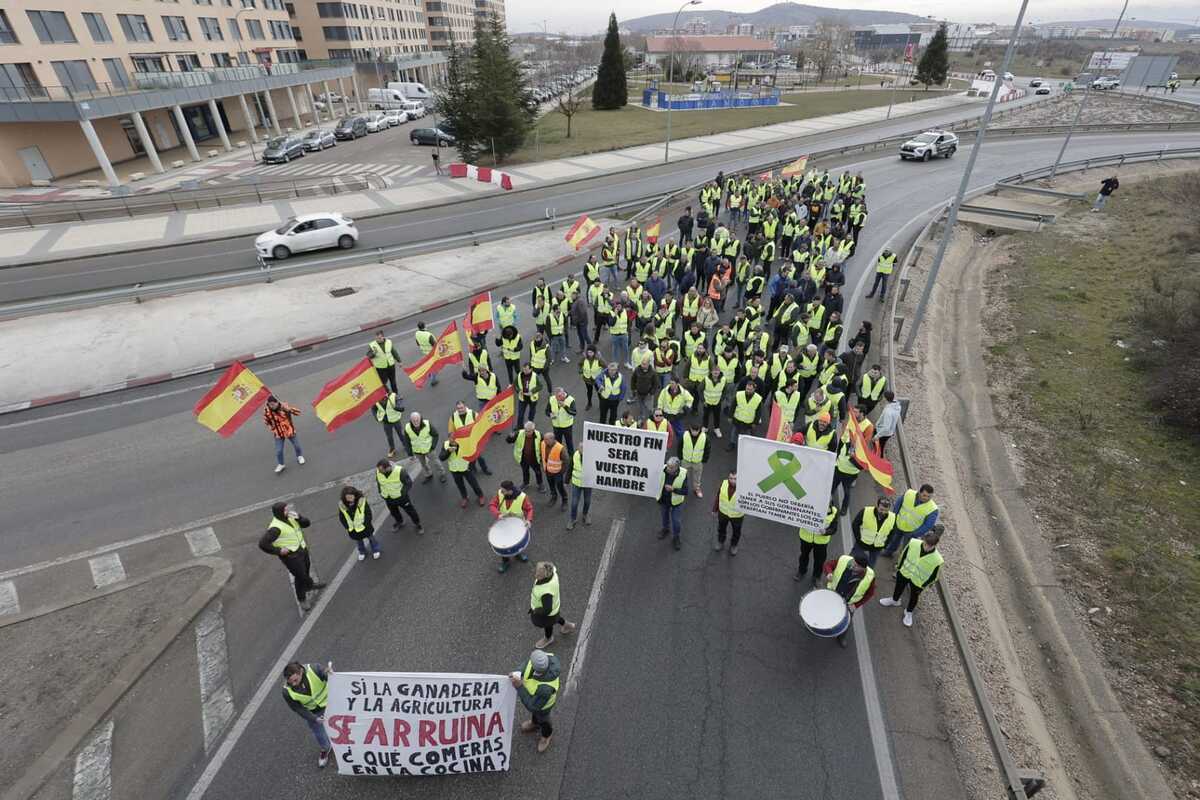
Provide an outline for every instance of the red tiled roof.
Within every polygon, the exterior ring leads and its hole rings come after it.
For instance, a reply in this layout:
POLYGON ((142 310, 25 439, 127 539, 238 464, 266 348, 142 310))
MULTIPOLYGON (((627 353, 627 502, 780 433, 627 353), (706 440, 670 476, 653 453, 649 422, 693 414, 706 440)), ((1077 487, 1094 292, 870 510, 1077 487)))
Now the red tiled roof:
POLYGON ((658 53, 681 52, 728 53, 756 51, 775 51, 774 41, 757 39, 749 36, 711 35, 703 36, 691 36, 681 35, 677 37, 667 36, 655 36, 647 37, 646 49, 647 53, 658 53))

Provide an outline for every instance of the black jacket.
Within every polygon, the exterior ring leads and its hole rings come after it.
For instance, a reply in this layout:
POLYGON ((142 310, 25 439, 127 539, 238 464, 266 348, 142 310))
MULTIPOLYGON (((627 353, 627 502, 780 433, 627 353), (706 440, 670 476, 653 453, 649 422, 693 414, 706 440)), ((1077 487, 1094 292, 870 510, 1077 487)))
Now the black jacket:
MULTIPOLYGON (((362 532, 358 533, 351 533, 349 530, 349 525, 341 510, 342 509, 343 501, 339 499, 338 509, 336 516, 339 522, 346 531, 352 540, 358 541, 366 538, 374 533, 372 508, 369 502, 364 502, 364 528, 362 532)), ((347 509, 351 514, 353 518, 353 509, 347 509)))
MULTIPOLYGON (((279 533, 274 529, 268 528, 259 540, 258 545, 260 549, 267 554, 284 557, 273 544, 279 533)), ((302 529, 310 527, 311 522, 307 517, 300 516, 296 521, 299 523, 302 529)))

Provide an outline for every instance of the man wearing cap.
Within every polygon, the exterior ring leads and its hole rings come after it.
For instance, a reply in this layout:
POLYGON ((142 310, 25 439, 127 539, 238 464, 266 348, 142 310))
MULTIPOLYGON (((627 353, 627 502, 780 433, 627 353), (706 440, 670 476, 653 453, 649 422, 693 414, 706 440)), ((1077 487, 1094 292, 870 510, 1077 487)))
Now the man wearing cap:
MULTIPOLYGON (((839 594, 846 602, 850 615, 867 603, 874 593, 874 570, 868 563, 868 556, 856 547, 850 555, 843 555, 836 559, 831 559, 824 564, 823 572, 827 577, 826 588, 839 594)), ((845 637, 849 627, 836 637, 839 644, 842 648, 846 647, 845 637)))
POLYGON ((524 667, 510 675, 510 680, 524 706, 531 712, 532 718, 522 723, 519 729, 525 733, 540 732, 537 748, 539 753, 544 753, 550 745, 553 732, 550 714, 557 701, 560 683, 561 666, 557 655, 534 649, 524 667))
POLYGON ((658 539, 663 539, 670 533, 672 537, 672 543, 675 550, 681 550, 680 536, 682 507, 688 495, 687 471, 681 467, 679 459, 671 456, 664 466, 658 502, 661 508, 661 528, 658 534, 658 539))

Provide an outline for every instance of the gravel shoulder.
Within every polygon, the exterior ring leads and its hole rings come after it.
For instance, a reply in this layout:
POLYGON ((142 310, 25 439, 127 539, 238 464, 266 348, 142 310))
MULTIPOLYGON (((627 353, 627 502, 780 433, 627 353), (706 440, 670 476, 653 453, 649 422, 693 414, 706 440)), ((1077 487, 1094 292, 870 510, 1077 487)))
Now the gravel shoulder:
MULTIPOLYGON (((1197 120, 1197 110, 1144 95, 1135 95, 1110 92, 1093 92, 1089 98, 1080 119, 1080 124, 1108 124, 1166 122, 1193 122, 1197 120)), ((1081 91, 1070 95, 1060 94, 1048 100, 1024 106, 997 120, 994 127, 1005 128, 1069 124, 1074 120, 1083 96, 1081 91)))

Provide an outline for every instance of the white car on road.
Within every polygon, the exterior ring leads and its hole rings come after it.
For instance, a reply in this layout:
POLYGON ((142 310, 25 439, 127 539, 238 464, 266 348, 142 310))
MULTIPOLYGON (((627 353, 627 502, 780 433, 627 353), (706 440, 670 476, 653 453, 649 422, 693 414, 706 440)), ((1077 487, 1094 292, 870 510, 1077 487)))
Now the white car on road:
POLYGON ((387 118, 383 112, 373 112, 366 115, 367 132, 372 133, 384 130, 390 126, 387 118))
POLYGON ((1120 87, 1120 81, 1113 77, 1102 76, 1095 79, 1091 85, 1091 89, 1100 91, 1105 90, 1113 90, 1120 87))
POLYGON ((332 248, 350 249, 356 245, 359 235, 353 220, 334 212, 303 215, 289 219, 279 227, 258 236, 255 242, 255 250, 259 257, 283 260, 295 253, 314 250, 332 248))

